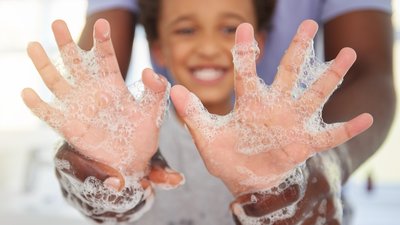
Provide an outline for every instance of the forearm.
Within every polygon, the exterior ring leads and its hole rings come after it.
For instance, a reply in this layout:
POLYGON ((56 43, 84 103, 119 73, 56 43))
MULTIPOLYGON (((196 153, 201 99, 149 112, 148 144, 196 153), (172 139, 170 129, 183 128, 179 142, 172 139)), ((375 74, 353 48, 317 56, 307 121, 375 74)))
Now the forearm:
POLYGON ((346 143, 344 147, 348 149, 352 164, 350 170, 350 174, 378 149, 384 140, 389 130, 394 117, 395 105, 395 98, 392 63, 393 35, 393 31, 390 14, 376 10, 359 11, 349 12, 331 20, 324 25, 325 51, 326 60, 332 60, 340 50, 345 46, 353 48, 357 54, 357 60, 347 74, 341 86, 333 95, 325 106, 323 112, 324 121, 328 123, 338 122, 347 120, 361 113, 370 113, 374 118, 373 126, 364 133, 346 143))
POLYGON ((332 97, 326 105, 324 109, 324 120, 328 123, 344 121, 349 119, 361 113, 368 112, 374 117, 374 123, 367 131, 344 144, 343 148, 348 152, 351 162, 349 175, 355 170, 366 160, 377 151, 385 139, 390 129, 394 116, 396 100, 393 84, 393 80, 391 76, 381 75, 373 71, 369 72, 365 71, 362 79, 358 79, 343 85, 332 97), (378 81, 375 77, 381 77, 378 81))

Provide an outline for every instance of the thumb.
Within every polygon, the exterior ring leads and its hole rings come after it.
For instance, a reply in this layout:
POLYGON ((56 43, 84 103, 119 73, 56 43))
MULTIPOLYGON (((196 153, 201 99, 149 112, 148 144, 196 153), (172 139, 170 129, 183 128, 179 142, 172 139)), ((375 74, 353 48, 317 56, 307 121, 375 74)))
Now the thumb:
POLYGON ((211 120, 211 116, 204 107, 200 100, 196 96, 183 86, 179 85, 176 85, 171 88, 171 99, 179 116, 185 123, 191 134, 198 149, 202 149, 201 143, 205 143, 205 138, 202 131, 206 130, 208 127, 213 125, 213 121, 211 120))
POLYGON ((177 171, 171 169, 164 158, 161 154, 162 153, 158 150, 154 156, 151 159, 150 164, 151 162, 150 171, 148 177, 149 181, 156 185, 161 187, 165 189, 172 189, 176 188, 184 183, 185 180, 183 174, 182 174, 177 171))
POLYGON ((72 146, 65 142, 59 149, 55 157, 57 160, 66 161, 68 162, 69 166, 64 166, 60 168, 61 171, 74 177, 82 182, 84 182, 88 177, 92 176, 100 180, 106 184, 110 186, 119 191, 123 189, 125 185, 125 180, 120 172, 113 168, 109 166, 99 162, 90 159, 76 151, 72 146))
POLYGON ((185 180, 184 175, 168 167, 163 168, 158 166, 154 166, 156 167, 152 167, 150 172, 148 176, 149 176, 150 183, 151 182, 156 185, 164 189, 174 189, 184 184, 185 180))

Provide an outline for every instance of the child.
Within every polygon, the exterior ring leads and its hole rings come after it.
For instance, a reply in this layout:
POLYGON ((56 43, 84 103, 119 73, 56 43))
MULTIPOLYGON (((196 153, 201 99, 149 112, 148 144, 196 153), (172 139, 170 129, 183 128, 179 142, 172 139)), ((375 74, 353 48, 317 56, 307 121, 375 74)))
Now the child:
MULTIPOLYGON (((260 84, 255 72, 255 60, 257 52, 253 42, 253 35, 261 46, 264 33, 255 12, 257 1, 202 1, 190 0, 167 4, 162 1, 143 1, 141 5, 151 4, 159 6, 155 23, 149 27, 157 32, 153 35, 147 27, 151 49, 158 63, 166 67, 178 85, 172 88, 171 95, 177 114, 173 110, 159 130, 168 90, 167 81, 150 70, 144 70, 142 79, 146 90, 140 99, 132 99, 119 73, 110 39, 110 31, 106 21, 101 20, 96 23, 94 32, 95 48, 89 53, 80 52, 72 40, 65 25, 59 21, 54 23, 53 28, 64 62, 73 77, 68 80, 61 77, 38 44, 31 44, 28 49, 29 54, 47 86, 63 104, 56 106, 48 106, 31 90, 24 90, 23 95, 24 101, 34 112, 62 134, 71 146, 63 145, 56 157, 57 173, 65 196, 87 216, 98 222, 108 221, 127 222, 138 219, 150 206, 153 195, 152 184, 168 185, 174 187, 180 184, 182 179, 179 173, 170 171, 157 153, 158 137, 160 149, 172 165, 185 174, 187 180, 185 185, 171 192, 158 192, 152 211, 141 217, 140 224, 232 224, 227 208, 233 194, 237 199, 232 206, 238 223, 253 222, 246 216, 253 216, 258 223, 270 223, 276 212, 283 208, 281 220, 304 221, 303 217, 287 211, 299 203, 299 210, 312 211, 310 195, 304 189, 314 177, 323 180, 311 162, 304 168, 298 166, 313 154, 336 146, 359 134, 372 124, 370 115, 362 115, 346 123, 312 134, 304 131, 303 119, 319 109, 355 60, 354 52, 345 48, 332 64, 301 98, 305 110, 293 101, 291 94, 307 49, 317 29, 315 23, 308 21, 302 24, 281 64, 276 80, 269 90, 260 84), (201 110, 201 103, 211 113, 223 115, 233 112, 227 116, 217 119, 201 110), (86 59, 86 54, 92 54, 99 67, 89 68, 94 63, 86 59), (236 44, 234 59, 236 66, 235 77, 230 50, 236 44), (234 89, 236 98, 235 107, 231 103, 231 94, 234 89), (277 193, 268 191, 277 184, 281 190, 277 193), (192 136, 181 126, 183 122, 188 126, 192 136), (283 183, 290 172, 294 179, 283 183), (277 131, 288 134, 281 139, 277 131), (254 34, 250 25, 257 28, 254 34), (196 146, 203 160, 198 157, 196 146), (152 166, 147 165, 152 157, 152 166), (267 94, 267 90, 275 96, 267 94)), ((312 158, 340 169, 340 160, 335 159, 336 155, 324 157, 318 155, 312 158)), ((322 218, 329 219, 337 218, 324 211, 322 218)), ((325 190, 324 194, 335 194, 333 190, 325 190)))

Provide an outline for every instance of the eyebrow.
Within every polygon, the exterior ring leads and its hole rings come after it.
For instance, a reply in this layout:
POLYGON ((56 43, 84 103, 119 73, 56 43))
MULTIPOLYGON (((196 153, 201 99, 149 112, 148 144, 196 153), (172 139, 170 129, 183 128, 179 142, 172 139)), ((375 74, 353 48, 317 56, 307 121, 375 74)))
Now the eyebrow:
POLYGON ((173 20, 172 21, 170 24, 168 24, 169 27, 184 21, 187 21, 192 19, 192 16, 190 15, 183 15, 185 16, 181 16, 173 20))
POLYGON ((240 15, 236 14, 237 13, 225 12, 227 13, 223 13, 220 17, 221 18, 234 18, 242 21, 246 21, 246 19, 240 15))
MULTIPOLYGON (((219 19, 229 18, 233 18, 237 19, 241 21, 246 21, 245 18, 235 13, 227 12, 219 16, 219 19)), ((191 15, 183 15, 173 20, 168 26, 172 26, 178 23, 191 20, 193 19, 193 16, 191 15)))

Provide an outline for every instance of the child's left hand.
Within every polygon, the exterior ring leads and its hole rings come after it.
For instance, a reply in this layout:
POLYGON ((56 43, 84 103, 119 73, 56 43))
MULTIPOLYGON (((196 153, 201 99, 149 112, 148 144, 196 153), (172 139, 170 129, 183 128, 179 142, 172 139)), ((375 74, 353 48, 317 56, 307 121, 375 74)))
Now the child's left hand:
POLYGON ((274 83, 268 87, 262 84, 256 74, 256 49, 252 48, 254 40, 252 27, 248 24, 243 24, 238 27, 236 35, 235 76, 235 88, 236 102, 232 113, 222 118, 214 117, 202 110, 202 103, 185 88, 178 85, 172 88, 171 97, 179 115, 183 118, 191 133, 198 149, 210 173, 223 181, 234 195, 250 192, 265 190, 279 183, 286 174, 305 161, 315 153, 333 148, 345 142, 364 131, 372 124, 372 117, 368 114, 362 114, 347 122, 332 126, 323 123, 321 119, 315 117, 356 59, 355 52, 351 49, 345 48, 338 55, 334 61, 310 87, 301 95, 293 98, 293 90, 299 77, 299 72, 312 39, 317 31, 317 23, 310 21, 304 21, 300 27, 282 60, 274 83))

